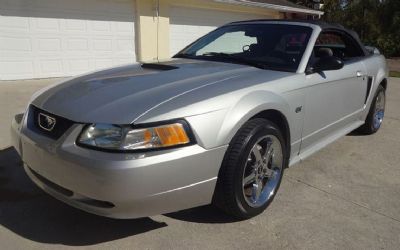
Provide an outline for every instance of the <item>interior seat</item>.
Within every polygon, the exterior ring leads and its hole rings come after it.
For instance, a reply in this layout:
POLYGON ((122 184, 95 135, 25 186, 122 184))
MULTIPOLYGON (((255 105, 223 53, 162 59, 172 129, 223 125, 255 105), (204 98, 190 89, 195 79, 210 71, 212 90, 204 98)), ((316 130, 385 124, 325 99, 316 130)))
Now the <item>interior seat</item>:
POLYGON ((326 57, 333 56, 334 54, 332 50, 333 49, 327 48, 317 48, 315 51, 315 57, 322 58, 322 57, 326 57))

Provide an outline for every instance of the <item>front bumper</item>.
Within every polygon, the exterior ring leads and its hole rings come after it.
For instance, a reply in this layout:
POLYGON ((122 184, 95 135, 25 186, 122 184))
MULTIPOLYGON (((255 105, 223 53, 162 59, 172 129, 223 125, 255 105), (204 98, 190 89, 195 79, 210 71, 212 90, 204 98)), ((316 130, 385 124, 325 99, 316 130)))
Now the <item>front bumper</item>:
POLYGON ((219 170, 227 146, 207 150, 197 145, 163 151, 144 153, 110 153, 81 148, 75 144, 75 140, 80 132, 83 125, 75 124, 59 139, 55 141, 29 130, 26 125, 26 117, 19 123, 15 118, 12 124, 12 140, 25 165, 25 169, 30 178, 42 189, 56 198, 82 210, 104 216, 115 218, 135 218, 171 212, 211 203, 219 170))

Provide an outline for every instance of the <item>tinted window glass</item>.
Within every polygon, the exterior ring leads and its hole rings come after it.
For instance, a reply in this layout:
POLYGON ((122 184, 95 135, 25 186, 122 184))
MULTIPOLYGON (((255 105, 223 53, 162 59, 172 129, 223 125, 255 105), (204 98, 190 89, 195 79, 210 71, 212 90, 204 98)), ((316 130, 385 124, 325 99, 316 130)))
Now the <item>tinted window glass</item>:
POLYGON ((349 36, 344 34, 332 32, 325 32, 321 33, 316 42, 314 50, 314 56, 318 57, 322 48, 328 48, 332 51, 333 55, 342 59, 343 60, 348 60, 354 58, 363 56, 364 54, 362 50, 356 42, 349 36))
POLYGON ((196 55, 201 55, 207 53, 219 51, 218 52, 228 53, 232 54, 233 53, 239 53, 243 52, 243 47, 248 45, 257 43, 257 38, 253 37, 246 36, 243 31, 239 31, 233 32, 223 34, 214 41, 196 52, 196 55))

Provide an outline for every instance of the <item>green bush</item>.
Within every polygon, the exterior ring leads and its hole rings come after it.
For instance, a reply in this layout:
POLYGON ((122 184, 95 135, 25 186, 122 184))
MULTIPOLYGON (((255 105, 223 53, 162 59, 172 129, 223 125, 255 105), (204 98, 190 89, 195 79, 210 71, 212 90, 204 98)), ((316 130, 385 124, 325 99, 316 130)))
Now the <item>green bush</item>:
POLYGON ((400 42, 399 37, 394 36, 395 35, 388 35, 383 35, 377 39, 376 43, 376 47, 378 47, 382 52, 385 56, 390 57, 396 57, 400 55, 400 42))

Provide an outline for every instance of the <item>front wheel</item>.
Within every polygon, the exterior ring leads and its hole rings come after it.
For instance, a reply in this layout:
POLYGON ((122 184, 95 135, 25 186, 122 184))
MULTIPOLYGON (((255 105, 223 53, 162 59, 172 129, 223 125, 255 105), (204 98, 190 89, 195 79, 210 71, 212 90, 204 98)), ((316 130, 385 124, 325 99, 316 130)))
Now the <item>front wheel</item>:
POLYGON ((250 218, 263 212, 271 202, 275 196, 279 188, 282 178, 284 170, 287 165, 287 153, 284 139, 278 127, 270 121, 263 119, 254 119, 246 123, 234 137, 226 153, 220 172, 217 184, 216 193, 214 201, 216 205, 226 212, 240 219, 245 219, 250 218))
POLYGON ((373 100, 369 113, 366 119, 365 124, 358 129, 358 131, 364 134, 368 135, 376 133, 380 128, 382 124, 385 112, 385 106, 386 100, 385 89, 381 84, 378 88, 373 100))

